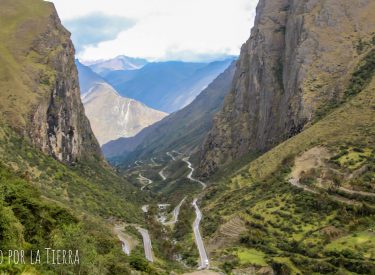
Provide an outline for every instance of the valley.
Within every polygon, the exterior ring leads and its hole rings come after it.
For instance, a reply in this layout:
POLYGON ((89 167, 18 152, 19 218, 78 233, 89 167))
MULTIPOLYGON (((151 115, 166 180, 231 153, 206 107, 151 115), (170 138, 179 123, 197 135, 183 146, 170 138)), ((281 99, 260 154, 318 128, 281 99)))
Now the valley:
MULTIPOLYGON (((158 59, 133 58, 122 54, 105 59, 79 61, 69 32, 62 24, 54 3, 40 0, 0 0, 0 227, 0 274, 119 274, 150 275, 173 274, 286 275, 315 274, 375 274, 375 1, 353 0, 259 1, 250 38, 242 46, 240 56, 234 58, 227 48, 213 60, 198 52, 198 61, 183 60, 192 53, 184 50, 180 61, 165 58, 180 47, 174 46, 158 59), (42 250, 46 247, 61 250, 78 250, 81 258, 79 265, 11 264, 9 250, 42 250)), ((87 23, 105 18, 105 22, 95 24, 95 35, 104 35, 103 41, 77 48, 87 56, 113 41, 138 27, 139 22, 131 22, 126 18, 93 13, 77 18, 87 23), (122 26, 117 34, 107 33, 111 25, 122 26)))
MULTIPOLYGON (((155 216, 151 218, 161 226, 168 228, 175 229, 176 225, 179 221, 180 210, 183 206, 185 210, 195 212, 195 217, 194 221, 190 221, 195 240, 196 248, 199 254, 199 262, 198 269, 207 269, 209 266, 209 260, 200 230, 200 223, 203 217, 201 212, 197 203, 198 197, 194 198, 189 208, 187 204, 193 197, 189 199, 188 196, 184 196, 179 202, 177 201, 174 209, 169 207, 173 204, 166 203, 162 196, 160 199, 164 202, 152 200, 146 205, 142 206, 142 210, 149 218, 150 210, 155 216), (169 214, 168 209, 173 209, 169 214)), ((129 180, 136 179, 141 183, 141 191, 145 191, 145 186, 149 192, 158 188, 157 185, 165 183, 165 181, 172 181, 177 179, 158 178, 154 181, 143 176, 137 171, 143 171, 148 174, 150 173, 149 169, 154 169, 159 167, 161 165, 155 165, 155 161, 152 157, 149 162, 142 162, 142 164, 134 163, 134 167, 130 168, 125 174, 129 176, 129 180), (138 172, 138 177, 135 178, 130 175, 132 174, 136 175, 138 172), (153 184, 153 186, 148 185, 153 184)), ((190 181, 201 186, 200 189, 204 189, 206 185, 193 177, 194 169, 188 157, 183 156, 180 152, 175 151, 166 153, 165 166, 163 169, 167 168, 171 162, 181 161, 186 166, 181 168, 189 172, 184 177, 190 181)), ((142 235, 144 250, 144 257, 150 262, 154 262, 150 235, 147 230, 136 225, 134 225, 138 231, 142 235)), ((123 235, 119 234, 119 238, 124 244, 130 241, 123 242, 123 235)), ((174 247, 179 241, 174 240, 174 247)), ((122 229, 126 233, 126 227, 122 229)), ((195 194, 190 194, 189 197, 194 195, 195 194)), ((150 198, 155 197, 152 194, 150 198)))
MULTIPOLYGON (((195 124, 194 116, 182 110, 140 133, 137 144, 131 139, 121 139, 104 147, 104 152, 123 147, 127 149, 120 154, 107 153, 108 160, 126 175, 133 173, 126 166, 135 161, 143 161, 144 172, 155 182, 149 191, 156 204, 166 200, 175 207, 182 198, 182 194, 189 194, 180 214, 183 218, 174 225, 172 232, 157 229, 157 239, 173 239, 174 255, 182 255, 183 267, 207 269, 233 274, 370 274, 374 268, 374 216, 375 212, 374 189, 374 112, 373 105, 374 89, 373 34, 367 30, 366 49, 351 48, 350 56, 341 57, 357 64, 334 72, 337 78, 325 77, 326 71, 310 60, 317 48, 300 44, 290 36, 300 15, 297 11, 300 4, 273 3, 261 1, 258 21, 251 38, 244 46, 233 77, 233 81, 221 109, 213 118, 211 128, 199 142, 200 147, 189 146, 197 135, 189 136, 191 127, 180 127, 184 121, 178 114, 189 116, 195 124), (311 74, 294 64, 293 47, 301 47, 301 54, 308 52, 304 66, 308 66, 311 74), (328 104, 315 93, 329 98, 324 89, 337 89, 339 99, 328 99, 328 104), (159 166, 146 168, 148 160, 156 158, 159 166), (257 70, 259 57, 270 64, 257 70), (294 74, 299 70, 305 78, 296 82, 294 74), (262 13, 280 20, 269 22, 263 18, 262 13), (263 55, 265 48, 274 53, 271 57, 263 55), (262 33, 268 42, 260 41, 257 33, 262 33), (195 206, 185 213, 188 202, 195 206), (172 136, 180 129, 182 138, 172 136), (297 89, 303 92, 303 97, 298 99, 297 89), (344 84, 336 79, 345 79, 344 84), (190 218, 185 223, 185 215, 190 218), (268 74, 263 73, 270 67, 268 74)), ((316 36, 314 21, 306 21, 304 35, 316 36)), ((333 68, 338 59, 334 60, 324 48, 320 51, 332 62, 326 66, 333 68)), ((198 98, 185 108, 192 109, 201 103, 198 98)), ((340 9, 331 2, 325 4, 335 6, 331 11, 340 9)), ((333 25, 327 24, 329 34, 333 25)), ((321 45, 329 42, 321 38, 321 45)), ((319 10, 327 8, 321 3, 319 10)), ((152 222, 150 228, 159 226, 152 222)), ((360 8, 352 13, 362 12, 360 8)))

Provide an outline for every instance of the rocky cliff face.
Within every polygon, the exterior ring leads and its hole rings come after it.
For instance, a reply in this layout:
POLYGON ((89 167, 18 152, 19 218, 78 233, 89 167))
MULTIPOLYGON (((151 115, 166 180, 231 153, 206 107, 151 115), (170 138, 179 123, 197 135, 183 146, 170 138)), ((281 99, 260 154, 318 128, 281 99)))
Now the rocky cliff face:
POLYGON ((74 48, 70 38, 70 34, 61 24, 53 4, 38 0, 27 1, 21 0, 14 1, 4 0, 6 9, 2 15, 3 28, 1 34, 1 60, 5 70, 1 79, 2 93, 2 112, 7 122, 31 139, 32 143, 39 147, 46 153, 63 162, 72 163, 83 158, 92 157, 101 158, 100 148, 91 130, 89 122, 85 115, 80 96, 77 71, 74 61, 74 48))
POLYGON ((78 75, 74 59, 74 48, 70 38, 70 33, 63 28, 54 8, 49 18, 47 28, 34 42, 33 46, 34 50, 42 56, 47 56, 51 54, 51 50, 56 52, 47 61, 45 65, 51 68, 55 73, 54 80, 50 85, 50 91, 47 98, 41 101, 33 116, 29 133, 31 138, 36 145, 40 146, 43 150, 61 161, 68 162, 74 162, 88 154, 95 154, 100 157, 100 149, 95 137, 91 130, 89 122, 85 115, 83 106, 81 102, 78 80, 78 75))
POLYGON ((219 166, 252 152, 264 152, 286 139, 298 133, 342 101, 351 73, 366 52, 366 45, 370 45, 375 27, 375 2, 370 0, 345 0, 341 1, 329 0, 282 0, 278 1, 260 0, 257 9, 257 15, 250 39, 243 46, 231 90, 225 101, 224 107, 215 119, 214 126, 207 138, 203 147, 200 168, 201 175, 206 176, 215 171, 219 166))

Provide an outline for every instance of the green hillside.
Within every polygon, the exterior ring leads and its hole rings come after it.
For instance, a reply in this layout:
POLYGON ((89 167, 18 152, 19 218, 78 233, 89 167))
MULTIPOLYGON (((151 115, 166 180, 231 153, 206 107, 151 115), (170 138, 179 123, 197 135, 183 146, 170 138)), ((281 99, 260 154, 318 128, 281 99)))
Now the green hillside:
POLYGON ((0 274, 128 274, 132 268, 129 260, 121 250, 121 244, 113 232, 115 222, 144 223, 140 208, 142 201, 137 190, 103 161, 99 147, 93 135, 80 100, 77 72, 74 63, 74 51, 69 32, 63 28, 52 4, 41 0, 2 0, 0 13, 0 249, 4 258, 0 264, 0 274), (58 265, 46 264, 42 255, 42 265, 30 265, 30 251, 43 250, 49 247, 54 249, 79 250, 80 265, 58 265), (17 264, 8 258, 11 249, 25 251, 25 264, 17 264))
MULTIPOLYGON (((84 274, 101 274, 110 273, 111 268, 125 271, 129 269, 125 264, 130 260, 125 258, 120 249, 121 247, 116 237, 112 235, 113 219, 136 223, 143 223, 138 205, 140 201, 134 188, 108 168, 104 167, 99 163, 78 164, 74 167, 68 167, 45 155, 39 150, 30 146, 27 141, 19 137, 7 127, 1 126, 0 131, 0 185, 1 191, 0 202, 1 212, 0 241, 2 249, 17 249, 34 250, 49 247, 60 247, 66 249, 79 249, 82 261, 81 265, 72 267, 64 266, 61 270, 80 271, 84 274), (116 259, 122 259, 119 264, 116 259)), ((23 265, 7 266, 1 265, 0 270, 6 271, 30 269, 23 265)), ((51 265, 33 267, 39 270, 59 272, 60 267, 51 265)))
POLYGON ((280 274, 374 274, 375 266, 375 196, 373 191, 375 182, 375 105, 374 50, 368 50, 363 59, 354 72, 348 86, 345 101, 340 107, 330 110, 326 116, 307 129, 252 161, 236 172, 229 173, 206 191, 202 201, 204 205, 204 214, 207 218, 203 222, 203 234, 206 238, 211 256, 215 259, 215 264, 226 270, 253 268, 259 270, 268 266, 280 274), (299 186, 293 186, 297 179, 299 186))
MULTIPOLYGON (((25 126, 26 122, 26 117, 30 111, 32 106, 36 104, 39 98, 47 93, 47 85, 38 85, 30 86, 35 80, 38 74, 44 77, 44 83, 53 82, 56 73, 43 64, 36 62, 43 58, 29 47, 34 41, 36 36, 47 30, 47 21, 53 10, 53 6, 42 1, 35 0, 29 1, 17 1, 1 0, 2 8, 0 12, 0 64, 1 62, 0 71, 1 76, 0 85, 0 102, 1 114, 5 115, 5 119, 21 126, 25 126)), ((57 48, 55 52, 49 52, 50 55, 56 54, 59 50, 57 48)), ((44 63, 48 56, 44 56, 44 63)), ((62 41, 65 38, 61 37, 62 41)))

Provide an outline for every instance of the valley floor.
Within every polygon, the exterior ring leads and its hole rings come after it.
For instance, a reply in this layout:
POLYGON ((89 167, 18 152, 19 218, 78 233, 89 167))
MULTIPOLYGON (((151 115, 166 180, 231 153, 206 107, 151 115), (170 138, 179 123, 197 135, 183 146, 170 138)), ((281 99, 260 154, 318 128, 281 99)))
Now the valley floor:
MULTIPOLYGON (((182 273, 193 269, 208 268, 230 274, 251 274, 255 273, 270 274, 284 272, 288 274, 371 274, 375 268, 375 195, 374 189, 375 167, 375 145, 373 130, 374 109, 370 99, 374 90, 367 90, 360 95, 305 131, 259 157, 251 160, 240 170, 228 170, 212 179, 216 184, 204 183, 194 178, 194 164, 184 155, 172 151, 163 156, 155 156, 149 160, 138 161, 122 173, 149 198, 145 219, 152 241, 155 258, 153 266, 182 273), (199 212, 193 206, 194 200, 198 199, 199 212), (368 102, 365 108, 363 102, 368 102)), ((208 269, 191 274, 210 274, 208 269)))

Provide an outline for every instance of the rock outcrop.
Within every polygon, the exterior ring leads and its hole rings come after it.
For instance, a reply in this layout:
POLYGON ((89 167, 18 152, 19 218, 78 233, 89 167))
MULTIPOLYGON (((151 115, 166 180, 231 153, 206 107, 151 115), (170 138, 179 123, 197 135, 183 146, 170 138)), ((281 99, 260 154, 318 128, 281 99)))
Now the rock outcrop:
POLYGON ((213 173, 218 167, 250 153, 264 152, 301 131, 342 101, 351 74, 372 42, 375 25, 375 2, 370 0, 344 0, 340 1, 330 0, 282 0, 278 1, 260 0, 257 9, 257 14, 250 38, 243 46, 231 90, 225 101, 222 111, 216 116, 214 126, 207 138, 202 150, 200 169, 201 176, 207 176, 213 173))
POLYGON ((12 1, 4 0, 6 8, 1 16, 4 27, 1 34, 1 60, 4 67, 1 71, 2 77, 0 81, 1 87, 5 87, 1 92, 2 105, 1 110, 5 121, 25 136, 29 138, 34 145, 41 148, 44 152, 65 163, 73 163, 81 159, 94 157, 98 159, 102 159, 100 148, 92 131, 88 120, 85 115, 83 106, 81 102, 77 71, 74 61, 74 48, 70 38, 70 33, 62 26, 55 9, 52 3, 36 0, 27 1, 23 0, 12 1))

